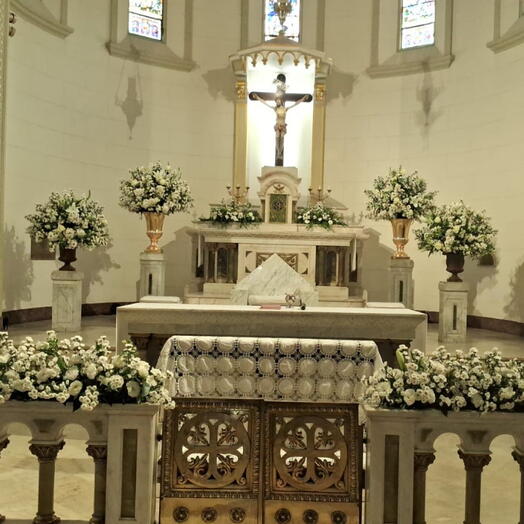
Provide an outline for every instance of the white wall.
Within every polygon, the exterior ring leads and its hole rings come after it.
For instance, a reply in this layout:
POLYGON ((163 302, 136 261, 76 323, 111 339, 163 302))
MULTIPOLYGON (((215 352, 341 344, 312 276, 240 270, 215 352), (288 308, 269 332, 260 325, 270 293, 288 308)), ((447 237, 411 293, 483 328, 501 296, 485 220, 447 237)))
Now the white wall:
MULTIPOLYGON (((109 36, 109 0, 70 0, 70 24, 76 31, 64 41, 20 20, 9 51, 7 141, 6 226, 15 230, 18 251, 7 257, 8 310, 50 304, 50 273, 55 263, 28 260, 29 247, 24 216, 52 190, 68 188, 91 192, 105 205, 114 245, 105 252, 80 253, 81 264, 91 280, 85 302, 133 301, 138 273, 138 253, 145 245, 144 223, 118 206, 118 183, 128 168, 157 158, 181 166, 195 193, 198 215, 205 213, 207 202, 218 201, 232 175, 233 106, 227 57, 238 48, 240 40, 240 1, 224 0, 215 8, 215 0, 194 0, 194 59, 198 66, 191 74, 133 63, 109 56, 104 46, 109 36), (131 140, 124 113, 115 103, 115 96, 125 96, 128 78, 140 74, 144 113, 137 118, 131 140)), ((325 48, 336 66, 328 85, 326 156, 326 182, 336 198, 358 213, 365 208, 363 193, 373 179, 398 164, 420 172, 439 193, 439 203, 459 199, 487 211, 499 231, 496 268, 480 267, 468 260, 465 276, 472 288, 471 314, 524 321, 524 225, 521 141, 524 134, 524 44, 495 55, 485 44, 493 38, 493 2, 455 1, 453 28, 454 62, 448 70, 373 80, 366 75, 371 53, 371 4, 355 0, 328 0, 326 13, 325 48)), ((421 254, 412 239, 407 248, 415 261, 416 308, 438 310, 437 281, 446 277, 443 257, 421 254)), ((372 300, 384 299, 385 266, 391 245, 390 224, 366 222, 383 236, 370 242, 365 279, 372 300)), ((182 236, 173 243, 174 232, 190 224, 191 216, 168 217, 165 238, 170 264, 169 293, 181 293, 189 264, 182 236)))

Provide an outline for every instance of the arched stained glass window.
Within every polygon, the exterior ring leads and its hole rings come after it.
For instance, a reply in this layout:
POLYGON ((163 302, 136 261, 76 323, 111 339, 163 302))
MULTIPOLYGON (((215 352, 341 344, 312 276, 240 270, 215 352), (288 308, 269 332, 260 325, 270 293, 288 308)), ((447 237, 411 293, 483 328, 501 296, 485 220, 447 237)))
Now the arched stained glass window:
POLYGON ((160 41, 163 37, 164 0, 129 0, 128 31, 130 34, 140 36, 151 39, 160 41))
POLYGON ((432 45, 435 43, 435 0, 402 0, 400 48, 403 49, 432 45))
MULTIPOLYGON (((278 15, 274 8, 275 0, 265 0, 264 13, 264 32, 265 40, 277 37, 279 34, 281 27, 278 15)), ((285 36, 298 42, 300 38, 300 0, 291 0, 292 9, 291 13, 287 16, 285 24, 286 27, 285 36)))

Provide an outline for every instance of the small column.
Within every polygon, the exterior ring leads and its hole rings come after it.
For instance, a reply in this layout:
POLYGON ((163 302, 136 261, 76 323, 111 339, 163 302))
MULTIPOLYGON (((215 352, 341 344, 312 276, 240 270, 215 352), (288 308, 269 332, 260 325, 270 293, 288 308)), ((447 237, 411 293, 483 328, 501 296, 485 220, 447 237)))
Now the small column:
POLYGON ((459 448, 458 454, 463 461, 465 466, 466 474, 465 512, 465 517, 464 524, 481 524, 480 519, 481 495, 481 477, 483 468, 490 463, 491 459, 490 455, 483 453, 479 454, 475 453, 467 453, 459 448))
POLYGON ((434 453, 419 452, 415 452, 414 457, 414 474, 413 503, 413 524, 426 524, 425 517, 426 485, 426 474, 429 466, 434 462, 435 458, 434 453))
POLYGON ((56 331, 79 331, 81 326, 82 298, 82 283, 84 276, 82 272, 78 271, 54 271, 51 276, 53 285, 52 300, 52 329, 56 331))
POLYGON ((88 455, 92 457, 94 461, 95 467, 94 496, 94 511, 89 524, 105 524, 106 490, 107 453, 107 445, 97 445, 89 444, 86 449, 88 455))
POLYGON ((524 524, 524 454, 515 448, 513 452, 512 451, 512 456, 517 463, 519 464, 521 476, 520 493, 520 511, 519 524, 524 524))
POLYGON ((55 463, 58 452, 63 448, 65 443, 63 441, 57 444, 31 444, 29 448, 30 452, 38 458, 39 465, 38 502, 38 509, 36 517, 33 520, 33 524, 55 524, 61 521, 54 513, 54 493, 55 471, 55 463))
POLYGON ((413 309, 414 298, 413 272, 414 261, 408 258, 393 258, 390 260, 389 275, 389 291, 388 302, 398 302, 403 303, 406 308, 413 309))
POLYGON ((467 329, 467 319, 468 293, 469 287, 467 283, 463 282, 450 282, 446 281, 439 283, 440 297, 439 320, 439 332, 438 341, 443 343, 452 342, 465 342, 467 329))
MULTIPOLYGON (((6 448, 9 443, 9 441, 7 438, 3 438, 5 439, 0 440, 0 454, 6 448)), ((4 522, 6 518, 4 515, 0 514, 0 523, 4 522)))
POLYGON ((326 90, 325 79, 317 78, 315 84, 315 92, 313 112, 313 118, 311 164, 311 186, 315 188, 324 186, 324 162, 325 140, 326 104, 326 90))
POLYGON ((247 172, 246 168, 247 158, 247 126, 248 120, 247 111, 248 107, 247 102, 247 82, 244 75, 237 78, 235 85, 236 96, 235 100, 234 121, 234 137, 233 166, 233 187, 239 186, 246 187, 246 178, 247 172))
POLYGON ((144 252, 140 254, 140 279, 138 300, 147 295, 160 296, 165 296, 165 257, 163 253, 146 253, 144 252))

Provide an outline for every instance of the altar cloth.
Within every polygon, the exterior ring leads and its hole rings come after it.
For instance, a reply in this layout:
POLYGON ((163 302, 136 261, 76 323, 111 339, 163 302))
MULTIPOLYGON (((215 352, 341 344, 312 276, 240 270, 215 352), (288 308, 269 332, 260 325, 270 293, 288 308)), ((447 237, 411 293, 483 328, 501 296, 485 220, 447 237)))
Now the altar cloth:
POLYGON ((174 375, 170 388, 172 397, 235 398, 311 402, 357 402, 361 392, 362 380, 383 365, 376 343, 372 341, 251 337, 239 337, 174 336, 168 339, 161 352, 157 366, 164 371, 171 371, 174 375))

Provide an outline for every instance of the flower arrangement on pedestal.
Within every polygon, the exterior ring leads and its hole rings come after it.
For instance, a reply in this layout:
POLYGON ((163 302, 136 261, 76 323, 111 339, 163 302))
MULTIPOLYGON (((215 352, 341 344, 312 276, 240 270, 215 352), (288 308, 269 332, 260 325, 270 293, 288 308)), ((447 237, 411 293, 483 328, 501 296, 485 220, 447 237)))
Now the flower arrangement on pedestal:
POLYGON ((50 249, 54 250, 58 246, 60 253, 59 259, 65 264, 59 269, 72 272, 75 268, 70 264, 76 260, 76 247, 83 247, 90 250, 100 246, 106 246, 110 239, 106 220, 103 214, 103 207, 96 201, 91 199, 91 195, 78 197, 71 190, 61 193, 53 192, 46 203, 36 205, 36 212, 25 217, 30 223, 27 231, 37 243, 47 239, 50 249))
POLYGON ((415 232, 419 248, 431 254, 439 252, 446 255, 447 269, 452 275, 447 281, 461 282, 457 275, 463 271, 464 261, 464 256, 478 257, 493 253, 495 249, 495 238, 497 231, 490 225, 490 219, 486 216, 484 211, 478 212, 460 201, 432 209, 424 219, 424 226, 415 232))
POLYGON ((303 208, 298 209, 296 221, 300 224, 305 224, 308 229, 310 229, 316 226, 329 230, 331 230, 334 225, 340 225, 344 226, 347 225, 343 218, 343 216, 334 209, 325 205, 321 202, 317 202, 316 204, 303 208))
POLYGON ((360 401, 373 407, 411 409, 427 409, 432 408, 444 411, 476 410, 484 412, 503 410, 509 411, 522 408, 524 404, 524 362, 517 359, 504 359, 498 351, 491 351, 481 357, 474 347, 466 353, 458 350, 452 354, 441 347, 432 354, 427 355, 417 350, 411 350, 401 345, 397 351, 398 369, 387 365, 372 376, 364 379, 364 392, 360 401))
POLYGON ((188 184, 182 177, 181 170, 172 168, 168 163, 165 167, 159 162, 153 162, 147 167, 142 166, 129 170, 130 178, 121 181, 120 186, 121 193, 119 202, 121 206, 132 212, 142 214, 146 217, 147 227, 147 234, 151 241, 145 252, 150 253, 160 253, 161 249, 157 244, 163 233, 162 229, 165 215, 169 215, 178 212, 187 212, 193 205, 193 198, 188 184))
POLYGON ((248 227, 262 222, 262 219, 258 211, 248 202, 244 203, 238 202, 234 201, 228 202, 222 201, 221 205, 212 206, 209 217, 199 219, 204 222, 211 222, 218 225, 222 225, 226 226, 230 224, 237 224, 241 227, 248 227))
POLYGON ((18 347, 8 338, 8 333, 0 332, 0 404, 9 400, 54 400, 63 404, 71 403, 75 409, 92 410, 101 403, 141 403, 158 404, 171 408, 172 402, 166 386, 171 375, 154 368, 136 356, 136 348, 129 343, 121 353, 114 353, 107 339, 103 336, 92 346, 88 348, 83 344, 81 337, 77 336, 59 341, 54 331, 49 331, 46 342, 35 342, 28 336, 18 347))
POLYGON ((391 169, 386 177, 377 177, 373 182, 373 189, 363 191, 368 196, 367 209, 367 217, 377 220, 390 220, 393 228, 393 239, 397 249, 392 258, 409 258, 404 249, 408 241, 409 230, 413 220, 418 220, 431 210, 436 192, 428 192, 426 181, 415 172, 409 174, 401 166, 397 169, 391 169))

